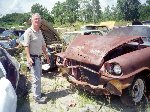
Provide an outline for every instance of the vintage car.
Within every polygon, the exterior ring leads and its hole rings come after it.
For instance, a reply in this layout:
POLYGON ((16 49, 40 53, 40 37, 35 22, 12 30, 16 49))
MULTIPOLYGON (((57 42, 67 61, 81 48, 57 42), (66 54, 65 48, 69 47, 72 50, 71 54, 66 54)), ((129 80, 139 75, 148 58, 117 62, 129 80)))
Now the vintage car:
POLYGON ((0 65, 0 90, 1 94, 0 101, 0 112, 16 112, 17 100, 17 96, 15 90, 12 85, 10 81, 8 79, 7 80, 5 76, 6 74, 4 70, 3 66, 0 65))
POLYGON ((1 33, 3 34, 0 34, 0 38, 8 39, 6 38, 13 36, 14 36, 18 37, 22 35, 22 33, 23 35, 25 31, 23 30, 6 30, 1 33))
POLYGON ((111 95, 119 95, 121 99, 124 104, 132 104, 141 102, 145 96, 145 92, 149 90, 148 85, 150 70, 150 27, 142 25, 140 26, 127 26, 113 29, 106 36, 84 35, 77 38, 69 45, 65 52, 59 53, 57 55, 57 64, 62 74, 67 77, 68 81, 76 86, 80 87, 91 92, 95 94, 102 94, 110 96, 111 95))
POLYGON ((102 34, 105 35, 109 32, 110 29, 105 25, 97 25, 93 24, 89 24, 87 25, 81 26, 81 30, 83 31, 86 30, 98 30, 102 31, 102 34))
POLYGON ((0 34, 6 30, 8 30, 8 29, 1 27, 0 28, 0 34))
POLYGON ((19 73, 20 65, 18 61, 13 57, 4 49, 1 47, 0 48, 0 68, 2 68, 2 69, 5 74, 4 73, 5 76, 11 83, 14 88, 15 89, 16 89, 18 84, 19 78, 19 73))
POLYGON ((63 41, 63 45, 67 46, 66 47, 77 37, 81 35, 98 35, 102 36, 103 34, 103 32, 99 30, 83 30, 79 31, 66 32, 61 36, 63 37, 61 37, 63 41))
POLYGON ((11 48, 9 40, 0 40, 0 46, 6 49, 10 49, 11 48))

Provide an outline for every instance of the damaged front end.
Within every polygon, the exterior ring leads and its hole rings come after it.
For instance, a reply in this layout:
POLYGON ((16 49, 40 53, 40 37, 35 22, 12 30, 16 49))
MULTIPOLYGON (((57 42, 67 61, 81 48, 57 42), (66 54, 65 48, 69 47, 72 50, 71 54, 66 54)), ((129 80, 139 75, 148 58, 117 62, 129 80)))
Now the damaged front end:
POLYGON ((62 75, 66 77, 69 82, 81 88, 91 92, 92 93, 100 95, 109 95, 113 94, 116 95, 121 96, 122 92, 123 89, 127 87, 124 86, 130 86, 128 85, 124 85, 120 80, 111 78, 109 77, 105 77, 103 74, 103 72, 99 72, 100 67, 98 66, 91 65, 74 61, 75 60, 71 60, 65 59, 65 62, 63 64, 66 66, 61 66, 61 64, 59 64, 59 72, 63 74, 62 75))
POLYGON ((131 85, 134 78, 134 75, 130 74, 133 70, 127 68, 130 63, 130 60, 129 62, 123 59, 127 59, 128 56, 129 58, 129 53, 133 52, 131 55, 135 55, 137 54, 132 51, 136 51, 138 48, 138 46, 134 46, 126 43, 130 42, 131 40, 135 40, 139 37, 117 37, 113 38, 107 37, 85 36, 81 36, 74 40, 72 44, 67 48, 65 52, 58 54, 57 55, 57 61, 56 61, 60 71, 63 75, 67 77, 68 81, 86 90, 90 91, 95 94, 97 94, 112 95, 110 94, 121 96, 123 90, 131 85), (124 73, 122 71, 126 70, 124 73))

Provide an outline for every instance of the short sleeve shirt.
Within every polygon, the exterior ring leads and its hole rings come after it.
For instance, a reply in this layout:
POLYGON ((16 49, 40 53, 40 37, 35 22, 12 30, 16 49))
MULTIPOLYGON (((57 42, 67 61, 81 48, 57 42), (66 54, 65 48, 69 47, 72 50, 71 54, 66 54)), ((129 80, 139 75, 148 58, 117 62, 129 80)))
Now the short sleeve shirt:
POLYGON ((41 30, 39 30, 39 32, 34 31, 31 27, 27 29, 24 34, 24 46, 28 46, 29 48, 29 50, 30 54, 35 55, 42 55, 42 46, 46 45, 45 44, 45 43, 41 30))

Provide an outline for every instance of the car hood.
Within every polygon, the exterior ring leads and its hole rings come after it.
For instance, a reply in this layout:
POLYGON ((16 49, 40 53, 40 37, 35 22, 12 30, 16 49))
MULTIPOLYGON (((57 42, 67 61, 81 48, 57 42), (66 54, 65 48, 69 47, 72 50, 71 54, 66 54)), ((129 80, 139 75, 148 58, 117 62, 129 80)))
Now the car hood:
POLYGON ((41 26, 40 28, 43 34, 46 44, 49 45, 58 41, 60 41, 60 39, 59 35, 55 29, 54 29, 52 25, 48 24, 48 22, 46 20, 42 19, 41 26))
POLYGON ((125 43, 127 43, 131 41, 131 40, 135 40, 139 38, 138 36, 122 37, 116 37, 106 36, 102 36, 86 35, 87 36, 83 35, 85 36, 80 36, 73 41, 68 47, 65 52, 65 58, 67 58, 82 62, 96 65, 100 65, 103 58, 108 52, 117 47, 125 43))

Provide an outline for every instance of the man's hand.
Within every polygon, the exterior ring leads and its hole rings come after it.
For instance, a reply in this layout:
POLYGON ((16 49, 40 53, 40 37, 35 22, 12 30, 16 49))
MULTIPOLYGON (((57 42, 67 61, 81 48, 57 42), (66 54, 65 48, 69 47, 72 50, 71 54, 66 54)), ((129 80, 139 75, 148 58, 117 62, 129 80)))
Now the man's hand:
POLYGON ((48 65, 50 62, 49 55, 47 53, 46 57, 48 65))
POLYGON ((34 62, 33 61, 31 57, 29 57, 28 59, 27 57, 27 63, 30 65, 28 66, 32 66, 34 62))

